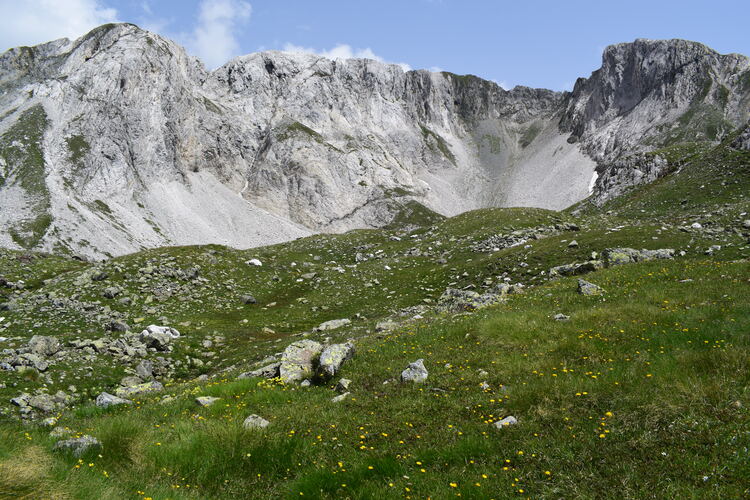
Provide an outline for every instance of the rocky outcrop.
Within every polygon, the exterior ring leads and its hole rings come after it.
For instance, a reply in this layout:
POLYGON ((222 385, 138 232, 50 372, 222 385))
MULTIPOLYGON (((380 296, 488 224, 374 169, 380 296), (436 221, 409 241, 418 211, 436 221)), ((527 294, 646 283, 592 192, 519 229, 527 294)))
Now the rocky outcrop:
MULTIPOLYGON (((0 246, 72 251, 87 256, 116 255, 159 245, 216 243, 242 247, 279 242, 316 232, 380 226, 389 222, 407 201, 414 201, 446 216, 486 206, 533 206, 560 209, 587 197, 597 161, 606 166, 632 150, 647 150, 679 140, 715 140, 748 119, 747 58, 737 55, 722 56, 700 44, 682 41, 638 41, 606 48, 601 69, 578 81, 572 94, 520 87, 507 91, 481 78, 420 70, 404 72, 400 67, 366 59, 330 60, 316 55, 266 52, 239 57, 210 73, 175 43, 127 23, 102 26, 76 41, 60 40, 39 46, 11 49, 0 56, 0 246)), ((639 175, 603 175, 596 192, 617 189, 639 175)))

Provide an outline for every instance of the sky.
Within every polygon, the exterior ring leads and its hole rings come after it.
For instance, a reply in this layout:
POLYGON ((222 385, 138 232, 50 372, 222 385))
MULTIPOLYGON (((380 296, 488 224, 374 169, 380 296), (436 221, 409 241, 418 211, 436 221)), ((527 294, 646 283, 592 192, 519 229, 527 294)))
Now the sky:
POLYGON ((476 75, 509 88, 519 85, 569 91, 578 77, 585 77, 600 66, 602 51, 608 44, 631 41, 637 38, 682 38, 701 42, 722 53, 738 52, 750 56, 750 1, 638 0, 561 1, 521 0, 189 0, 0 0, 0 51, 20 45, 32 45, 63 37, 77 38, 99 24, 110 22, 129 22, 177 41, 212 70, 238 55, 265 50, 310 51, 333 58, 363 57, 401 64, 404 69, 426 69, 476 75))

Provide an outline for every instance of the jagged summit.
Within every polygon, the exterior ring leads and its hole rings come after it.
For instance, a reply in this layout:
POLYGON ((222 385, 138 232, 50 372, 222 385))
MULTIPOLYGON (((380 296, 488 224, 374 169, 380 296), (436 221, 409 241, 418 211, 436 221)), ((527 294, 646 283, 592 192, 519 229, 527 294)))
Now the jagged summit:
POLYGON ((413 201, 446 216, 487 206, 531 206, 562 209, 588 196, 594 173, 624 155, 689 140, 716 141, 748 119, 749 82, 747 57, 720 55, 692 41, 640 41, 608 47, 601 68, 577 83, 572 94, 518 86, 508 91, 476 76, 418 70, 404 72, 399 66, 366 59, 328 59, 317 55, 268 51, 241 56, 210 72, 176 43, 130 24, 103 25, 74 42, 64 39, 33 47, 11 49, 0 56, 0 246, 74 251, 91 256, 114 255, 154 246, 213 242, 242 247, 273 243, 316 232, 382 226, 413 201))

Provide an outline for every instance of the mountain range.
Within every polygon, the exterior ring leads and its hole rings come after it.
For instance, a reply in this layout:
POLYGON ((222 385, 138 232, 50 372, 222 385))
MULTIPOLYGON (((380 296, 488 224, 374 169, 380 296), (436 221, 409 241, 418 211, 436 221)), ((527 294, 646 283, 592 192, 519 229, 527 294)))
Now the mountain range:
MULTIPOLYGON (((216 243, 242 248, 281 242, 316 233, 385 226, 402 212, 424 208, 448 216, 483 207, 536 207, 560 210, 586 199, 597 205, 641 183, 654 181, 674 166, 660 150, 679 143, 720 141, 750 119, 750 59, 738 54, 722 55, 701 44, 682 40, 638 40, 605 48, 600 69, 577 81, 571 93, 517 86, 509 90, 475 76, 422 70, 406 71, 396 65, 365 59, 330 60, 317 55, 268 51, 238 57, 211 72, 174 42, 130 24, 102 25, 76 41, 61 39, 33 47, 16 47, 0 55, 0 246, 70 253, 92 258, 114 256, 159 246, 216 243)), ((747 131, 736 138, 737 148, 750 148, 747 131)))

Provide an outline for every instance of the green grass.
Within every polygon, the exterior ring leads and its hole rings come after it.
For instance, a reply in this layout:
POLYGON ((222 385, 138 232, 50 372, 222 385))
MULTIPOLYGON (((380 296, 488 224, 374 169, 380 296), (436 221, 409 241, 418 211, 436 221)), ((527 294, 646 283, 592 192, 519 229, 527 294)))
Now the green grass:
POLYGON ((443 137, 424 126, 420 125, 422 135, 428 146, 433 151, 436 149, 446 157, 451 163, 456 164, 456 159, 443 137))
POLYGON ((539 209, 483 209, 445 219, 410 201, 391 228, 314 236, 268 247, 240 251, 216 245, 158 248, 93 264, 35 253, 0 251, 0 267, 8 280, 26 280, 26 292, 0 289, 0 302, 15 301, 17 309, 1 312, 0 336, 11 338, 2 347, 20 347, 33 334, 54 334, 63 341, 104 336, 104 325, 115 312, 136 330, 149 323, 171 324, 183 333, 170 357, 183 363, 165 382, 173 401, 160 404, 161 394, 139 398, 132 407, 103 410, 91 406, 91 398, 103 390, 111 391, 130 367, 106 356, 57 364, 46 374, 4 372, 0 394, 0 496, 39 498, 427 498, 736 498, 748 496, 750 313, 748 231, 741 226, 750 211, 748 154, 721 146, 687 145, 665 151, 677 168, 658 182, 636 189, 600 209, 585 206, 578 215, 539 209), (331 403, 333 383, 308 389, 235 376, 256 361, 281 350, 300 334, 316 340, 356 338, 357 354, 339 374, 353 381, 351 394, 343 403, 331 403), (59 425, 100 438, 104 450, 78 459, 51 451, 55 441, 42 427, 20 425, 6 402, 20 392, 67 390, 72 383, 82 398, 60 415, 59 425), (574 277, 548 281, 545 272, 553 266, 587 260, 591 253, 618 246, 685 251, 676 259, 609 268, 584 277, 607 290, 602 298, 577 295, 574 277), (506 279, 526 284, 525 292, 491 308, 452 316, 432 308, 445 287, 486 289, 506 279), (477 253, 472 246, 492 235, 574 222, 580 227, 495 252, 477 253), (422 387, 386 383, 417 358, 423 358, 431 376, 422 387), (49 305, 57 296, 99 306, 91 315, 49 305), (272 422, 264 432, 242 430, 242 421, 253 412, 272 422), (352 318, 349 328, 310 334, 315 325, 336 318, 352 318), (102 298, 103 288, 118 285, 131 303, 102 298), (216 405, 201 409, 193 400, 200 394, 222 398, 216 405), (375 332, 375 324, 387 318, 401 323, 393 332, 375 332), (520 424, 499 431, 490 424, 512 414, 520 424), (193 284, 178 273, 196 267, 205 282, 193 284), (697 219, 711 231, 682 231, 697 219), (241 295, 254 294, 259 303, 244 306, 241 295), (704 250, 716 243, 723 249, 709 257, 704 250), (554 321, 556 313, 570 314, 570 322, 554 321), (101 270, 109 275, 103 282, 90 279, 101 270), (245 265, 249 258, 261 259, 263 267, 245 265), (225 341, 204 348, 218 334, 225 341), (212 376, 207 382, 195 379, 204 372, 212 376))

